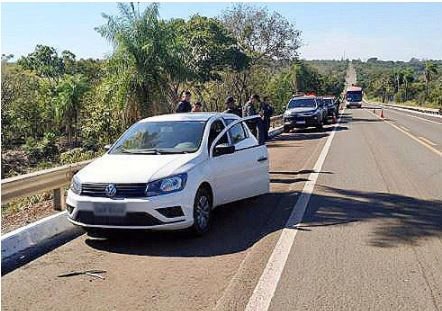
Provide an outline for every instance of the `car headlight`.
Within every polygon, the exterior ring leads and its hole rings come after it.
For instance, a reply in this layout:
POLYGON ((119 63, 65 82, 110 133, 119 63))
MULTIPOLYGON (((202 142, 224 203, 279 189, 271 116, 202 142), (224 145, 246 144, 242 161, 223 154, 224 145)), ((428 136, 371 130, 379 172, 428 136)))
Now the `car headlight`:
POLYGON ((81 194, 82 188, 81 182, 77 176, 74 176, 71 181, 70 188, 70 190, 76 194, 81 194))
POLYGON ((161 179, 148 183, 146 187, 145 193, 147 197, 171 193, 180 191, 184 189, 187 179, 187 173, 177 175, 161 179))

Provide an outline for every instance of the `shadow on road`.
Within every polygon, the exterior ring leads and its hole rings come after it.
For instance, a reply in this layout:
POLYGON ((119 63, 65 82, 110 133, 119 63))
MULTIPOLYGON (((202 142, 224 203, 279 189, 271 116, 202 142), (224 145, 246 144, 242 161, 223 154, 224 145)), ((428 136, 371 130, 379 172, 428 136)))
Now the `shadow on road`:
POLYGON ((240 252, 246 250, 263 237, 284 227, 286 221, 291 211, 292 203, 296 198, 296 193, 280 192, 282 193, 272 193, 262 196, 219 207, 214 211, 213 224, 210 232, 205 236, 196 238, 185 232, 137 232, 123 231, 109 239, 86 238, 86 244, 95 249, 109 252, 129 254, 144 256, 189 257, 207 257, 240 252))
POLYGON ((376 220, 375 229, 369 237, 369 245, 377 247, 392 247, 404 244, 418 244, 420 240, 430 237, 442 237, 442 200, 423 200, 405 196, 386 193, 366 192, 323 187, 331 195, 313 194, 310 203, 303 220, 302 228, 345 224, 354 222, 371 221, 376 220))
MULTIPOLYGON (((309 170, 291 171, 269 171, 269 174, 286 175, 297 175, 314 173, 317 171, 313 170, 310 170, 309 168, 309 170)), ((316 173, 323 174, 334 174, 333 172, 325 171, 321 171, 316 173)))
MULTIPOLYGON (((108 240, 91 238, 86 239, 86 244, 93 248, 103 251, 144 256, 191 257, 201 257, 214 256, 244 251, 265 236, 284 227, 296 199, 296 193, 272 193, 267 195, 221 207, 215 211, 212 230, 205 237, 195 238, 182 232, 125 232, 117 237, 108 240)), ((376 220, 373 232, 367 238, 369 247, 392 247, 403 244, 417 244, 422 239, 434 236, 442 237, 442 201, 426 201, 399 195, 343 190, 325 187, 328 195, 320 194, 313 194, 302 223, 299 227, 300 230, 312 233, 322 227, 337 226, 344 226, 355 223, 376 220)))
POLYGON ((270 182, 275 183, 290 184, 298 182, 305 182, 310 180, 306 178, 272 178, 271 177, 270 182))

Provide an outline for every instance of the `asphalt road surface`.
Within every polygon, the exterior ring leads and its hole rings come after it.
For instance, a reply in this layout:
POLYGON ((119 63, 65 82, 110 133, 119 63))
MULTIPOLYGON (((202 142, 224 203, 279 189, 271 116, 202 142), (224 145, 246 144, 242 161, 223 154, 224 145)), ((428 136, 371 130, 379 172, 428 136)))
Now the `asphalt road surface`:
MULTIPOLYGON (((436 118, 414 117, 412 113, 384 110, 385 120, 379 119, 380 110, 371 108, 345 110, 320 172, 301 224, 295 229, 297 233, 280 275, 275 275, 276 289, 268 293, 271 310, 442 310, 442 145, 442 126, 436 118)), ((334 127, 330 125, 321 132, 309 129, 281 135, 268 144, 270 155, 271 194, 221 207, 216 211, 213 229, 207 236, 195 239, 183 233, 127 233, 116 239, 104 240, 81 236, 2 277, 2 310, 244 310, 248 304, 295 204, 311 174, 325 144, 334 127), (89 269, 106 270, 105 280, 84 275, 61 278, 57 276, 63 273, 89 269)))

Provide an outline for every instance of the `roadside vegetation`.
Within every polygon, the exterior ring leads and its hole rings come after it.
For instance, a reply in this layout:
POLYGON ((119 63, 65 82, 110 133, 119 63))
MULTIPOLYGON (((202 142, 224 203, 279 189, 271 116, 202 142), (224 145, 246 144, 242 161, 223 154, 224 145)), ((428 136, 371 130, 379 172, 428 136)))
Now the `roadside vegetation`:
POLYGON ((235 96, 239 104, 244 104, 251 94, 256 93, 270 97, 276 111, 280 113, 294 92, 315 92, 319 94, 341 94, 346 66, 346 62, 303 61, 298 58, 298 50, 301 44, 301 31, 279 14, 263 8, 242 4, 233 6, 216 19, 196 15, 187 20, 181 19, 164 20, 159 17, 157 4, 149 4, 143 9, 132 3, 118 4, 119 12, 118 16, 103 15, 103 25, 97 25, 96 31, 113 45, 113 54, 104 59, 78 59, 71 51, 58 51, 51 46, 37 45, 32 53, 12 62, 13 55, 2 55, 2 178, 26 173, 32 171, 93 158, 103 152, 103 146, 111 142, 133 123, 141 118, 157 114, 173 112, 182 90, 191 89, 194 101, 201 101, 206 111, 224 111, 224 101, 227 95, 235 96))
POLYGON ((357 60, 352 61, 357 73, 358 84, 363 87, 365 94, 367 98, 384 102, 394 102, 409 105, 414 105, 442 109, 442 60, 419 60, 414 58, 407 62, 399 61, 383 61, 376 58, 371 58, 364 62, 357 60))

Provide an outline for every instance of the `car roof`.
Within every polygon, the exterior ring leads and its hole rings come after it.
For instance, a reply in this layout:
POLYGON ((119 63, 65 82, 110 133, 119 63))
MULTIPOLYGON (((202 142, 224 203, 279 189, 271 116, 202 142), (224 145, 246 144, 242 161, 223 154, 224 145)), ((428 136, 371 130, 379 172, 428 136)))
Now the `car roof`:
POLYGON ((228 113, 210 112, 202 112, 200 113, 184 113, 166 114, 149 117, 142 120, 139 122, 150 122, 155 121, 159 122, 172 121, 201 121, 205 122, 212 118, 218 117, 222 117, 232 119, 238 119, 240 118, 236 115, 228 113))
POLYGON ((319 97, 313 96, 295 96, 297 97, 292 97, 291 100, 307 99, 314 99, 319 97))

